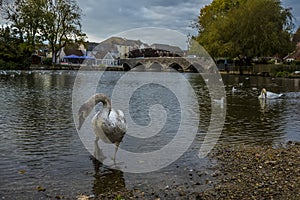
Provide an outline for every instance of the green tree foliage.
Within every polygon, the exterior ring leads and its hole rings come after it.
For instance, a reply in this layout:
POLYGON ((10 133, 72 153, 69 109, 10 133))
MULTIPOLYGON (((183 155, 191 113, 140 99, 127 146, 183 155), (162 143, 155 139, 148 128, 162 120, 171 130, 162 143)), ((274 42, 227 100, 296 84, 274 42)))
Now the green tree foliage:
POLYGON ((3 67, 7 68, 20 66, 21 68, 25 68, 29 66, 30 62, 30 53, 26 47, 17 35, 12 30, 8 25, 7 27, 3 28, 5 27, 0 28, 0 47, 1 51, 0 52, 0 56, 1 68, 3 67), (3 65, 7 65, 8 66, 3 66, 3 65))
POLYGON ((283 9, 279 0, 213 0, 213 2, 201 9, 198 21, 198 26, 199 34, 195 39, 214 57, 231 57, 250 58, 264 56, 272 56, 276 54, 283 55, 287 54, 291 49, 290 35, 293 28, 291 9, 283 9))
POLYGON ((295 33, 293 37, 293 44, 295 45, 300 42, 300 26, 295 33))
POLYGON ((75 42, 83 42, 85 39, 85 34, 81 32, 81 10, 77 4, 76 0, 56 0, 54 1, 48 1, 47 8, 45 12, 45 22, 41 28, 41 32, 45 39, 49 42, 51 49, 53 53, 53 62, 56 62, 59 51, 68 44, 75 42))
POLYGON ((27 44, 27 49, 33 52, 36 44, 42 40, 39 36, 40 25, 43 23, 43 7, 46 0, 17 0, 13 3, 6 4, 5 12, 6 18, 11 24, 11 26, 14 30, 19 36, 22 41, 27 44))
POLYGON ((81 10, 75 0, 17 0, 13 3, 7 4, 4 9, 5 14, 5 18, 10 22, 12 27, 26 47, 32 53, 36 50, 37 44, 44 42, 48 42, 53 53, 53 57, 52 61, 56 62, 59 51, 67 44, 76 41, 84 40, 86 35, 81 32, 81 10))

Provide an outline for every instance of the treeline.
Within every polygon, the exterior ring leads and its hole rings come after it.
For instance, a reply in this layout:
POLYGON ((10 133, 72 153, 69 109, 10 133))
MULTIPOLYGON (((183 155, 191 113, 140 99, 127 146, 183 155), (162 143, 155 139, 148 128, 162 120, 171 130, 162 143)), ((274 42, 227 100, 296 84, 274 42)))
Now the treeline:
POLYGON ((213 0, 211 3, 201 9, 198 19, 194 25, 198 31, 198 35, 194 39, 200 43, 208 52, 213 58, 224 57, 231 58, 244 65, 251 65, 253 58, 274 57, 282 58, 295 50, 295 39, 291 42, 294 36, 293 32, 294 28, 293 17, 291 13, 291 8, 283 8, 280 0, 213 0))
POLYGON ((3 28, 5 27, 0 28, 0 69, 25 69, 29 67, 31 62, 31 54, 32 52, 28 45, 17 35, 19 34, 14 33, 11 28, 7 26, 7 27, 3 28))
POLYGON ((0 28, 0 67, 11 68, 27 68, 31 62, 31 55, 38 51, 40 46, 47 44, 52 55, 52 63, 55 64, 57 62, 59 53, 62 48, 71 43, 84 41, 86 39, 86 35, 81 30, 81 16, 82 12, 78 5, 76 0, 57 0, 53 1, 45 0, 16 0, 12 2, 3 0, 0 6, 2 17, 7 21, 6 25, 0 28))

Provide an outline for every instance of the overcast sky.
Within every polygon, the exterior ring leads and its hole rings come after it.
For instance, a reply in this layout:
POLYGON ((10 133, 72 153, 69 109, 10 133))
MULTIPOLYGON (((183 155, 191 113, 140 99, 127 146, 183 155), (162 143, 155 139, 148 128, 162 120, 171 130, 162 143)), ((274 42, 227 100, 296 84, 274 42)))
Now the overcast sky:
POLYGON ((83 30, 88 36, 90 41, 94 41, 101 40, 117 33, 129 30, 129 29, 147 27, 155 27, 172 29, 180 32, 187 35, 188 33, 195 34, 195 30, 190 27, 193 19, 194 21, 199 14, 200 8, 204 5, 210 3, 210 0, 200 0, 201 4, 198 0, 109 0, 79 0, 79 5, 82 9, 85 16, 83 16, 83 30))
MULTIPOLYGON (((79 5, 82 9, 84 14, 82 23, 83 25, 83 30, 88 36, 88 40, 98 42, 115 34, 121 32, 134 28, 151 27, 156 27, 172 29, 180 32, 186 35, 189 34, 195 35, 197 32, 190 27, 193 20, 197 19, 201 8, 209 3, 213 0, 108 0, 78 0, 79 5)), ((297 27, 300 26, 300 4, 299 0, 283 0, 282 2, 284 7, 293 7, 293 14, 296 19, 296 23, 297 27)))
MULTIPOLYGON (((196 30, 191 28, 192 20, 196 20, 202 7, 212 2, 212 0, 77 0, 83 12, 82 20, 83 30, 87 35, 89 41, 98 42, 124 31, 137 28, 152 27, 166 28, 178 31, 186 36, 187 34, 196 35, 196 30)), ((300 27, 300 4, 299 0, 282 0, 283 6, 287 8, 291 7, 295 20, 296 27, 300 27)))

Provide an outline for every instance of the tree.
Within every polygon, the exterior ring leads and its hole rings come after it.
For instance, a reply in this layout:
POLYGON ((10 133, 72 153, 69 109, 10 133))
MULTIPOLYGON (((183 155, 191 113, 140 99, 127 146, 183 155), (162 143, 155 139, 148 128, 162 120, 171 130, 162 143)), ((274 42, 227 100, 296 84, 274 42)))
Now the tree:
MULTIPOLYGON (((8 63, 15 63, 10 65, 12 66, 20 66, 21 68, 25 68, 29 66, 30 62, 30 57, 28 56, 28 52, 26 48, 25 49, 23 43, 20 39, 12 30, 11 27, 7 26, 5 27, 0 28, 0 50, 1 48, 0 55, 0 61, 3 66, 0 66, 1 67, 6 67, 4 66, 8 63)), ((10 67, 9 65, 8 68, 10 67)))
POLYGON ((293 44, 296 45, 297 45, 298 42, 299 44, 300 40, 300 26, 295 33, 293 37, 293 44))
POLYGON ((35 49, 35 44, 41 42, 41 38, 39 35, 40 26, 43 22, 43 7, 45 6, 46 0, 17 0, 13 3, 7 3, 4 10, 6 15, 5 17, 11 24, 11 26, 14 30, 19 36, 22 41, 27 44, 28 51, 33 52, 35 49))
POLYGON ((6 19, 10 22, 22 41, 27 44, 27 48, 33 53, 36 49, 36 44, 43 42, 49 43, 53 55, 52 62, 55 63, 59 52, 66 44, 76 41, 83 41, 85 37, 81 30, 81 10, 75 0, 17 0, 13 3, 7 4, 4 10, 6 19))
POLYGON ((16 40, 12 37, 11 31, 9 27, 4 27, 6 28, 0 28, 0 50, 1 48, 0 55, 0 59, 3 61, 8 62, 13 60, 15 55, 18 51, 18 44, 16 40))
POLYGON ((47 1, 49 2, 45 11, 45 22, 42 27, 41 32, 44 38, 48 41, 52 51, 53 56, 52 61, 53 63, 57 62, 57 58, 60 50, 68 44, 74 42, 83 42, 85 39, 85 34, 81 32, 81 10, 77 4, 75 0, 56 0, 54 1, 47 1))
POLYGON ((252 57, 271 56, 278 54, 283 56, 291 50, 291 41, 290 43, 291 32, 293 28, 291 9, 283 9, 279 0, 214 0, 212 3, 201 9, 198 20, 199 34, 195 39, 214 57, 237 57, 241 59, 247 58, 248 62, 252 57))

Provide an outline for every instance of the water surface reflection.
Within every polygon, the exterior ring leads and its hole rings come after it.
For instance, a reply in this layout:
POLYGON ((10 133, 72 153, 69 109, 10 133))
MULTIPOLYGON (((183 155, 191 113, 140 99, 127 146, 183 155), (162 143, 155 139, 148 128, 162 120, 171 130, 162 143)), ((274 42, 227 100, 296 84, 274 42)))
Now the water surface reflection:
MULTIPOLYGON (((76 194, 85 193, 99 195, 103 193, 124 188, 145 190, 149 192, 164 190, 169 187, 181 187, 183 182, 185 187, 189 187, 197 192, 206 187, 205 181, 209 174, 209 166, 214 165, 207 159, 199 159, 197 155, 210 122, 211 104, 208 90, 203 79, 198 74, 182 74, 190 81, 199 99, 200 119, 198 134, 188 151, 178 160, 160 171, 144 174, 131 174, 109 169, 98 162, 92 159, 80 140, 73 124, 71 98, 73 85, 77 72, 61 71, 44 71, 22 72, 12 77, 13 71, 8 71, 6 75, 0 75, 0 156, 0 196, 9 199, 33 199, 46 199, 62 196, 75 198, 76 194), (45 188, 44 193, 37 190, 38 186, 45 188)), ((300 92, 299 79, 274 79, 268 78, 224 75, 223 79, 227 94, 226 119, 224 129, 217 145, 239 144, 254 145, 276 144, 290 140, 300 141, 300 92), (284 93, 283 99, 260 102, 257 98, 262 87, 266 87, 269 91, 284 93), (237 92, 232 93, 232 86, 238 88, 237 92)), ((171 131, 164 138, 161 134, 160 143, 153 142, 140 145, 133 142, 132 137, 125 137, 121 147, 125 149, 147 151, 158 148, 167 143, 173 136, 171 131)), ((168 98, 171 94, 166 94, 154 85, 142 88, 146 96, 153 93, 161 95, 159 101, 167 101, 168 110, 178 109, 176 103, 168 103, 168 98)), ((106 79, 101 80, 100 84, 104 84, 106 89, 105 93, 111 94, 115 82, 122 76, 124 72, 107 72, 106 79)), ((135 109, 142 111, 145 107, 145 102, 132 100, 135 105, 135 109)), ((149 122, 149 115, 140 115, 135 111, 141 124, 149 122)), ((195 109, 190 105, 186 105, 186 109, 195 109)), ((176 126, 166 127, 167 132, 176 126)), ((170 114, 175 115, 176 111, 170 114)), ((169 119, 176 119, 176 116, 169 119)), ((129 88, 131 83, 127 83, 129 88)))

